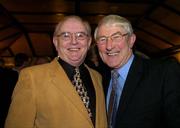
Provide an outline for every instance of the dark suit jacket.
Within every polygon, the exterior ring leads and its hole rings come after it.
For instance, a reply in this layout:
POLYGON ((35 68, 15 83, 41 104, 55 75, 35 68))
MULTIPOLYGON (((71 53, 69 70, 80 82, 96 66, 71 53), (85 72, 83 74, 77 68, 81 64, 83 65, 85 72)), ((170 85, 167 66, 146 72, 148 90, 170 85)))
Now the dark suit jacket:
POLYGON ((125 83, 120 102, 117 114, 115 128, 173 128, 180 128, 180 67, 179 63, 172 60, 157 60, 159 61, 152 60, 148 60, 142 59, 136 56, 131 66, 125 83))

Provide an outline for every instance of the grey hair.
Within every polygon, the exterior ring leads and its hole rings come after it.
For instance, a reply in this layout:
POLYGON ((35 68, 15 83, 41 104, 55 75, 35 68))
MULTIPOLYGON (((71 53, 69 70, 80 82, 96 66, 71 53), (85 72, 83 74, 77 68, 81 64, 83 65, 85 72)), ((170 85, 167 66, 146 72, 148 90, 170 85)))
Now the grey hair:
POLYGON ((99 28, 103 25, 111 25, 124 28, 126 32, 130 35, 133 34, 133 29, 131 24, 130 21, 125 18, 118 15, 110 15, 106 16, 102 19, 100 21, 98 24, 98 25, 95 30, 94 35, 95 40, 96 40, 98 36, 98 32, 99 28))
POLYGON ((89 36, 91 35, 91 28, 88 22, 79 17, 80 16, 70 15, 72 16, 67 16, 62 19, 56 26, 55 28, 54 35, 52 36, 56 36, 60 30, 62 26, 64 23, 65 22, 70 19, 76 19, 78 21, 82 22, 82 23, 85 27, 86 31, 89 36))

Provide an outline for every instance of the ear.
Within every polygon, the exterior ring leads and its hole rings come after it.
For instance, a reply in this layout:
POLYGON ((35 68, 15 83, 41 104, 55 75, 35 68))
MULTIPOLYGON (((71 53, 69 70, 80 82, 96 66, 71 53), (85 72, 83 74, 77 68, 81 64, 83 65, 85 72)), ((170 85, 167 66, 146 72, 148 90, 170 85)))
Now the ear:
POLYGON ((92 42, 92 37, 90 35, 88 42, 88 49, 89 49, 92 42))
POLYGON ((136 35, 134 34, 132 34, 129 39, 129 47, 132 48, 136 40, 136 35))
POLYGON ((53 43, 57 51, 58 47, 58 41, 56 37, 53 37, 53 43))

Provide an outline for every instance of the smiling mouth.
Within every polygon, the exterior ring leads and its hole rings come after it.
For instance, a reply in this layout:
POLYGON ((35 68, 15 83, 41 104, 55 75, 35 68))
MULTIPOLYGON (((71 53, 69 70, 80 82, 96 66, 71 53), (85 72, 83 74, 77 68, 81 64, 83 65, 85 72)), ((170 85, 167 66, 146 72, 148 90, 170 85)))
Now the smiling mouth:
POLYGON ((117 52, 113 53, 107 53, 108 56, 114 56, 118 54, 117 52))
POLYGON ((67 50, 72 51, 79 51, 81 49, 79 48, 70 48, 67 50))

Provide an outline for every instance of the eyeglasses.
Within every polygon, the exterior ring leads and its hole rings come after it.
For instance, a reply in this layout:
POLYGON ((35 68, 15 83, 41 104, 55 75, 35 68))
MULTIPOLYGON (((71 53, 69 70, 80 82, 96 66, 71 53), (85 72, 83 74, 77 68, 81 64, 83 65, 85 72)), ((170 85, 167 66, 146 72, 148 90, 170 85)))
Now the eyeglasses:
POLYGON ((89 35, 84 32, 79 32, 73 33, 67 32, 63 32, 57 35, 57 37, 59 37, 64 41, 71 41, 73 37, 73 35, 75 35, 75 39, 81 41, 79 40, 83 40, 87 39, 88 36, 89 35))
POLYGON ((118 42, 122 41, 123 37, 127 35, 128 35, 128 33, 124 34, 121 33, 121 32, 117 32, 115 33, 110 36, 101 36, 97 38, 97 44, 106 44, 109 38, 113 41, 112 42, 118 43, 118 42))

